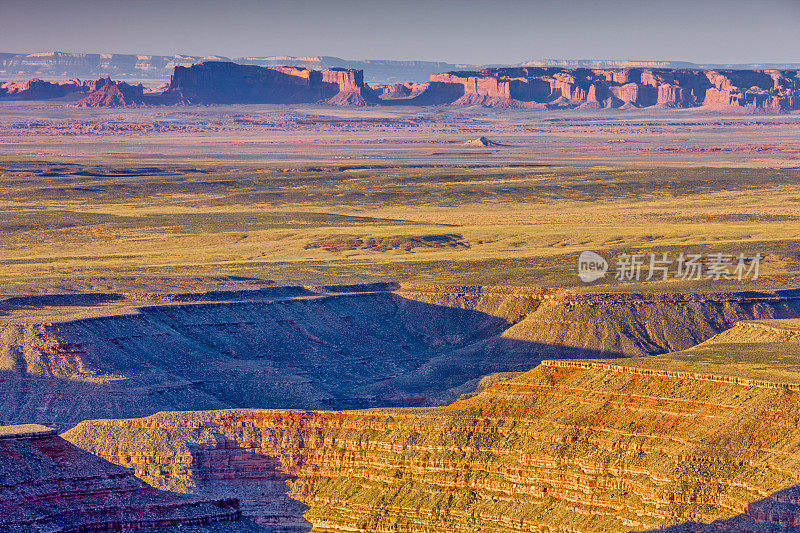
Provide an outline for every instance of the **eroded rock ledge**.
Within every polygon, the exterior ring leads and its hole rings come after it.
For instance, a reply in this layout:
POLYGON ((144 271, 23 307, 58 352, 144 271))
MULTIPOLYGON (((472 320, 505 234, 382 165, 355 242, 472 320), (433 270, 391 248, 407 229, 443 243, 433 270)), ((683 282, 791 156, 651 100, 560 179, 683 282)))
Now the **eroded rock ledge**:
POLYGON ((0 531, 8 533, 102 531, 113 529, 141 529, 150 527, 191 526, 239 519, 238 501, 230 498, 211 499, 159 491, 136 478, 130 470, 117 466, 84 451, 59 437, 51 428, 30 424, 17 426, 0 426, 0 531))
POLYGON ((687 379, 698 381, 709 381, 719 383, 731 383, 745 387, 754 387, 770 389, 785 389, 793 391, 800 391, 800 383, 792 382, 781 382, 726 375, 674 370, 663 370, 618 364, 590 361, 544 360, 541 364, 545 366, 567 368, 598 369, 613 372, 627 373, 637 375, 668 378, 687 379))
POLYGON ((259 521, 292 523, 302 517, 320 531, 623 531, 651 529, 692 521, 705 523, 744 514, 756 531, 780 531, 779 526, 797 518, 789 504, 772 513, 782 496, 767 497, 800 483, 800 394, 785 387, 767 388, 724 379, 698 379, 694 376, 624 371, 593 364, 545 364, 519 377, 496 383, 475 397, 440 408, 323 412, 243 410, 160 414, 141 419, 88 421, 67 432, 65 437, 93 453, 135 470, 136 475, 157 487, 209 495, 242 495, 242 513, 259 521), (290 500, 301 507, 291 516, 282 515, 290 500))

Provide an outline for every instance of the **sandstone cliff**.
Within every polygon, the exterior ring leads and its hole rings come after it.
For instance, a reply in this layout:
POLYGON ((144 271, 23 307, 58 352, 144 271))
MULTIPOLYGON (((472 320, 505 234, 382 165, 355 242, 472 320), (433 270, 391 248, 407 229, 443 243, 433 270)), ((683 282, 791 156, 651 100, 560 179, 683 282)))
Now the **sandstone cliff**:
POLYGON ((328 103, 339 105, 367 105, 375 102, 376 97, 371 89, 365 85, 363 78, 363 71, 357 70, 338 68, 326 69, 322 71, 322 83, 339 88, 337 93, 326 100, 328 103))
MULTIPOLYGON (((298 287, 301 298, 285 298, 268 293, 225 295, 227 302, 178 303, 141 307, 133 314, 92 318, 56 323, 21 322, 5 325, 0 332, 0 376, 5 382, 0 401, 5 421, 43 421, 63 428, 85 418, 138 416, 166 409, 217 408, 240 406, 337 408, 429 403, 431 392, 440 391, 444 384, 422 381, 412 390, 397 387, 392 381, 438 356, 503 331, 510 324, 500 309, 499 316, 474 309, 431 305, 387 292, 347 294, 364 288, 354 287, 334 296, 320 296, 298 287), (42 397, 50 398, 44 405, 36 399, 42 397)), ((498 301, 517 298, 513 293, 494 297, 489 289, 469 300, 476 306, 487 299, 498 301)), ((277 288, 291 296, 291 288, 277 288)))
POLYGON ((238 501, 231 499, 212 500, 156 490, 134 476, 132 471, 110 463, 74 446, 43 426, 0 426, 0 531, 9 533, 98 531, 158 527, 171 531, 173 526, 187 526, 239 519, 238 501))
POLYGON ((523 108, 586 107, 702 107, 727 111, 764 112, 783 112, 800 109, 800 81, 798 71, 780 70, 759 71, 751 70, 639 69, 574 69, 521 67, 517 68, 492 68, 469 72, 454 72, 432 75, 430 79, 431 85, 421 96, 428 92, 442 92, 441 84, 463 93, 456 101, 441 96, 436 103, 523 108))
POLYGON ((652 531, 649 533, 790 533, 798 530, 800 526, 800 507, 798 503, 800 496, 800 486, 795 486, 777 492, 764 499, 748 504, 745 512, 734 517, 716 520, 709 524, 699 523, 693 521, 652 531))
MULTIPOLYGON (((414 383, 437 379, 447 385, 447 389, 432 396, 438 404, 448 403, 467 390, 462 384, 477 385, 477 376, 496 372, 523 371, 545 358, 620 357, 651 355, 687 349, 744 320, 797 317, 800 312, 800 301, 790 297, 762 294, 725 293, 721 294, 608 294, 583 295, 548 293, 543 291, 538 299, 529 293, 524 300, 521 294, 515 302, 528 302, 524 315, 511 315, 512 321, 500 334, 487 337, 431 359, 419 368, 394 381, 395 386, 416 391, 414 383)), ((446 288, 439 288, 441 295, 419 287, 412 292, 404 287, 397 293, 406 297, 436 303, 448 293, 446 288)))
POLYGON ((169 88, 163 95, 163 102, 169 103, 208 104, 235 103, 303 103, 326 102, 341 105, 366 105, 376 98, 363 81, 363 71, 336 68, 319 71, 294 67, 262 67, 251 65, 241 65, 229 62, 206 61, 189 67, 176 67, 169 88))
POLYGON ((752 523, 754 532, 781 531, 799 518, 790 487, 800 484, 799 380, 792 384, 731 378, 720 365, 717 375, 672 372, 668 364, 656 370, 631 364, 559 361, 547 362, 520 377, 497 382, 475 397, 441 408, 323 412, 242 410, 189 413, 163 413, 143 419, 84 421, 64 436, 93 453, 135 470, 136 475, 157 487, 200 494, 240 496, 242 513, 258 522, 293 524, 305 519, 320 531, 586 531, 609 532, 651 529, 692 521, 702 524, 739 515, 737 524, 752 523))
MULTIPOLYGON (((204 61, 188 67, 176 66, 168 89, 158 98, 153 95, 150 104, 325 103, 340 105, 479 105, 504 108, 536 109, 559 108, 586 108, 697 107, 728 112, 780 113, 800 109, 800 70, 725 70, 625 68, 621 69, 577 69, 524 67, 506 68, 489 68, 477 71, 456 71, 431 75, 428 83, 410 83, 377 86, 375 91, 364 83, 363 71, 344 68, 330 68, 321 71, 289 66, 259 66, 220 61, 204 61)), ((58 98, 73 92, 89 92, 101 87, 88 87, 78 80, 54 83, 34 79, 22 84, 8 82, 0 87, 0 97, 24 99, 58 98)))

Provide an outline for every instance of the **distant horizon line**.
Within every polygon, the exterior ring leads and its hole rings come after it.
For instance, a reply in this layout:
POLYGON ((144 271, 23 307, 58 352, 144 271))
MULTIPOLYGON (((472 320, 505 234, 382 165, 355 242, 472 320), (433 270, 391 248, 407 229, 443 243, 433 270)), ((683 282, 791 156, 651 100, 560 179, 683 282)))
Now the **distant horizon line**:
POLYGON ((103 56, 181 57, 195 59, 217 58, 225 60, 240 60, 245 59, 278 61, 282 59, 309 62, 331 59, 344 61, 365 62, 379 61, 386 62, 442 63, 451 65, 476 66, 541 66, 535 63, 649 63, 682 64, 698 66, 709 65, 725 66, 748 65, 800 65, 800 59, 793 61, 753 61, 731 62, 702 62, 679 59, 646 59, 594 57, 569 58, 563 57, 548 57, 523 60, 515 63, 500 62, 482 63, 468 63, 443 60, 425 59, 349 58, 332 55, 288 55, 284 54, 228 56, 219 54, 193 54, 177 52, 171 54, 157 53, 125 52, 75 52, 60 50, 40 50, 38 51, 1 51, 0 55, 8 55, 29 56, 63 54, 67 55, 88 56, 96 55, 103 56))

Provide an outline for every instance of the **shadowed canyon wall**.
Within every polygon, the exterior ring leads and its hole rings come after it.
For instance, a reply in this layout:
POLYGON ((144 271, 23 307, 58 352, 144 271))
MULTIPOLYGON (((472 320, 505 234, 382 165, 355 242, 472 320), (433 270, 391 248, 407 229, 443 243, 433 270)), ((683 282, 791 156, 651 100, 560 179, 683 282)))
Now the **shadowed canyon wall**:
POLYGON ((192 526, 231 521, 239 519, 238 502, 230 499, 212 500, 156 490, 134 476, 130 470, 110 463, 75 446, 56 435, 54 430, 38 425, 0 426, 0 531, 7 533, 102 531, 113 529, 140 529, 158 526, 172 532, 172 526, 192 526))
MULTIPOLYGON (((657 354, 688 348, 745 319, 799 317, 800 302, 795 297, 764 294, 650 295, 645 294, 591 295, 552 293, 536 288, 425 286, 407 285, 393 292, 354 287, 340 294, 322 294, 300 287, 278 287, 271 294, 255 291, 217 295, 222 301, 202 301, 214 295, 199 295, 196 303, 168 303, 135 307, 130 313, 58 322, 21 319, 8 322, 0 330, 0 378, 4 387, 0 402, 4 423, 37 422, 64 429, 84 419, 144 416, 162 410, 219 409, 236 407, 326 409, 442 405, 473 391, 486 374, 527 371, 545 358, 614 357, 657 354)), ((0 302, 0 307, 36 306, 37 297, 0 302)), ((124 301, 125 295, 95 295, 95 300, 124 301)), ((42 305, 57 305, 58 297, 43 297, 42 305)))

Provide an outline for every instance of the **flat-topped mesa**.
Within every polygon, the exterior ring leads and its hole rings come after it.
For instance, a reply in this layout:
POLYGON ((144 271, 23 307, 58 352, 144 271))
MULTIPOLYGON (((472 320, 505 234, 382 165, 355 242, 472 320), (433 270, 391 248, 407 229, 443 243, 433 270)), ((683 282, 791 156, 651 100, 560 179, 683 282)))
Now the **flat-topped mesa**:
POLYGON ((800 81, 797 70, 728 70, 710 71, 695 69, 576 69, 519 67, 515 68, 489 68, 478 71, 454 72, 431 75, 429 91, 441 92, 441 88, 433 88, 434 83, 457 87, 463 94, 453 101, 445 97, 438 99, 440 104, 480 105, 523 108, 594 107, 702 107, 730 111, 761 112, 783 112, 800 109, 800 81))
POLYGON ((328 69, 320 71, 288 66, 276 67, 263 67, 251 65, 241 65, 230 62, 206 61, 187 67, 176 67, 169 88, 163 95, 164 103, 209 104, 254 103, 272 103, 276 104, 324 102, 338 104, 365 105, 374 98, 371 91, 363 82, 363 71, 350 69, 328 69))
POLYGON ((0 427, 0 530, 6 533, 90 531, 122 530, 204 524, 221 521, 238 520, 240 513, 236 499, 208 499, 156 490, 135 477, 132 471, 109 462, 78 448, 57 435, 55 430, 35 424, 0 427))

